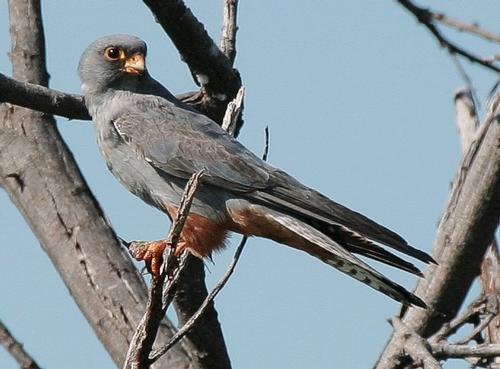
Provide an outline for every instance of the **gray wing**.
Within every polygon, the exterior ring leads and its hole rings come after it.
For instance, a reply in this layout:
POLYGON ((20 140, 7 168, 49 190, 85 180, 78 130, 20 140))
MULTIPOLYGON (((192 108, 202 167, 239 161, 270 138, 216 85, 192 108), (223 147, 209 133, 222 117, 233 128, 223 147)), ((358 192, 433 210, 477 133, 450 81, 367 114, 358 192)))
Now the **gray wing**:
POLYGON ((215 123, 203 115, 180 108, 166 101, 149 96, 144 96, 145 103, 140 103, 128 108, 113 120, 114 126, 123 139, 128 143, 158 171, 167 173, 174 176, 187 179, 194 173, 200 170, 204 171, 204 182, 236 192, 245 192, 267 188, 269 184, 270 171, 274 169, 257 157, 237 141, 228 135, 215 123))
POLYGON ((334 238, 341 236, 347 244, 351 241, 353 249, 365 249, 373 254, 374 248, 365 237, 385 244, 393 248, 426 262, 433 261, 427 254, 410 246, 400 236, 370 219, 331 200, 316 191, 305 186, 286 173, 267 164, 226 133, 213 121, 201 114, 183 109, 167 101, 150 96, 144 96, 142 101, 136 101, 113 121, 117 131, 125 140, 159 172, 164 172, 177 177, 186 179, 199 170, 204 170, 204 182, 239 194, 253 201, 296 216, 310 224, 315 224, 317 228, 334 238))

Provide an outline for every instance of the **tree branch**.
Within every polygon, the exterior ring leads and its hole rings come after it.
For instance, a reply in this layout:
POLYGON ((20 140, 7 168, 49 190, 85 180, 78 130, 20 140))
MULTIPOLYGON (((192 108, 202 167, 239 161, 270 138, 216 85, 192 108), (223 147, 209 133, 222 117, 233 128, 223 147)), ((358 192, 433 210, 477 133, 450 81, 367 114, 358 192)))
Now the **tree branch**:
POLYGON ((143 0, 153 14, 156 20, 162 27, 171 39, 181 55, 181 59, 187 63, 195 81, 201 87, 200 91, 181 96, 182 101, 190 104, 217 122, 221 122, 226 109, 227 103, 235 97, 241 85, 241 81, 238 71, 232 67, 232 63, 221 51, 207 33, 204 27, 196 18, 182 0, 143 0))
POLYGON ((481 27, 476 23, 467 23, 447 16, 443 13, 439 12, 431 12, 432 18, 442 23, 461 31, 467 32, 483 38, 489 41, 500 43, 500 35, 496 33, 490 31, 481 27))
POLYGON ((40 369, 39 365, 36 362, 24 349, 23 344, 17 341, 0 319, 0 343, 10 354, 18 363, 22 369, 40 369))
POLYGON ((391 320, 396 335, 402 338, 402 350, 411 357, 414 363, 426 369, 442 369, 440 364, 431 354, 429 345, 426 340, 417 334, 403 323, 396 317, 391 320))
MULTIPOLYGON (((403 322, 418 334, 425 338, 436 332, 443 323, 456 315, 473 280, 478 275, 481 262, 488 246, 492 241, 500 215, 500 94, 496 94, 491 104, 480 132, 462 160, 452 190, 447 209, 441 219, 433 251, 433 255, 440 265, 431 265, 425 272, 425 278, 419 281, 415 293, 427 303, 429 309, 419 309, 409 308, 402 318, 403 322)), ((376 369, 401 368, 401 339, 393 334, 376 365, 376 369)))
MULTIPOLYGON (((114 361, 119 365, 123 363, 130 338, 143 313, 146 302, 147 292, 143 281, 125 251, 121 247, 96 200, 88 188, 70 152, 63 141, 51 116, 34 111, 3 104, 0 107, 0 183, 24 217, 53 263, 74 299, 114 361)), ((13 75, 16 79, 46 86, 48 78, 45 63, 45 48, 39 0, 9 0, 9 9, 11 26, 13 75)), ((190 362, 188 354, 182 347, 176 347, 157 367, 186 368, 190 362)), ((165 343, 171 334, 171 327, 167 321, 163 321, 159 339, 165 343)))
POLYGON ((461 345, 452 344, 446 343, 439 343, 433 344, 431 346, 432 353, 438 358, 458 358, 477 357, 486 358, 491 357, 500 356, 500 344, 483 344, 475 346, 461 345))
MULTIPOLYGON (((127 369, 130 364, 130 369, 148 369, 152 363, 149 358, 161 321, 165 315, 167 305, 164 309, 164 300, 169 300, 170 296, 165 296, 164 291, 164 286, 168 273, 173 270, 174 259, 176 259, 175 252, 179 239, 190 209, 195 193, 199 186, 203 172, 198 172, 193 175, 187 184, 180 202, 178 213, 167 237, 167 247, 165 250, 165 262, 159 276, 153 278, 149 293, 148 303, 143 317, 137 328, 131 341, 125 362, 122 368, 127 369)), ((170 280, 170 286, 165 286, 165 290, 171 292, 176 280, 170 280)), ((177 268, 180 272, 186 263, 182 263, 177 268)), ((170 274, 169 279, 174 277, 170 274)), ((178 277, 180 273, 175 273, 178 277)))
POLYGON ((411 0, 397 0, 401 5, 413 14, 420 23, 424 25, 439 42, 444 47, 452 54, 457 54, 462 56, 471 62, 479 64, 490 70, 500 73, 500 68, 489 62, 469 52, 449 40, 441 34, 433 22, 433 13, 426 9, 416 6, 411 0))
POLYGON ((49 114, 53 114, 65 117, 70 119, 91 120, 91 118, 84 103, 83 96, 80 95, 70 94, 47 88, 40 85, 15 80, 0 73, 0 102, 5 102, 43 112, 49 114))
POLYGON ((156 350, 152 354, 151 361, 153 363, 165 354, 180 340, 197 324, 209 306, 212 305, 215 298, 225 285, 233 273, 248 238, 248 237, 244 235, 226 272, 205 299, 198 309, 184 325, 175 334, 167 344, 161 348, 156 350))
POLYGON ((224 0, 223 12, 223 16, 221 40, 220 48, 223 54, 227 57, 229 61, 233 64, 236 56, 236 33, 238 29, 237 24, 237 14, 238 0, 224 0))

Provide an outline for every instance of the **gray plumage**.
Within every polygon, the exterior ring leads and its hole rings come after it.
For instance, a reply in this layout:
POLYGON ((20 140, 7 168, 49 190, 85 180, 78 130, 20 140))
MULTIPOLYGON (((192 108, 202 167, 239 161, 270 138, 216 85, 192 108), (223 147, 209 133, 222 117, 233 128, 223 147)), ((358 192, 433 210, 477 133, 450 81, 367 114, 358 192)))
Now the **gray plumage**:
MULTIPOLYGON (((263 229, 251 227, 253 235, 267 237, 305 251, 349 275, 403 303, 426 306, 420 299, 376 271, 352 254, 357 253, 419 275, 419 270, 413 265, 371 241, 378 242, 426 262, 434 261, 429 255, 410 246, 400 236, 360 214, 350 210, 305 186, 289 175, 263 161, 226 133, 213 121, 180 103, 168 90, 150 76, 147 70, 126 72, 123 59, 117 60, 106 55, 111 47, 121 50, 126 55, 146 55, 146 44, 135 36, 115 35, 99 39, 86 49, 80 60, 79 71, 86 104, 96 126, 97 140, 102 154, 110 170, 127 189, 148 203, 164 211, 166 203, 178 206, 185 183, 194 172, 204 169, 203 185, 197 193, 191 211, 219 224, 236 223, 237 214, 253 214, 246 222, 265 222, 263 229), (282 228, 283 233, 274 231, 282 228)), ((227 229, 239 231, 245 228, 241 226, 227 229)))

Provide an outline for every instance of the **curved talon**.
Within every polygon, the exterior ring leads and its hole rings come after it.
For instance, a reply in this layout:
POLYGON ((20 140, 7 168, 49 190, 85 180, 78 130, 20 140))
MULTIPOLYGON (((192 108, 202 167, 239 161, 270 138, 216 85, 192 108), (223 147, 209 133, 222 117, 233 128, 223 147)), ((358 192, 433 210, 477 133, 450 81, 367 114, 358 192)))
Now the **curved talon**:
POLYGON ((133 257, 138 261, 145 261, 146 267, 149 273, 150 273, 154 276, 158 276, 160 272, 160 268, 162 264, 163 260, 163 253, 168 243, 164 240, 158 241, 134 241, 130 242, 129 247, 129 251, 132 257, 133 257))

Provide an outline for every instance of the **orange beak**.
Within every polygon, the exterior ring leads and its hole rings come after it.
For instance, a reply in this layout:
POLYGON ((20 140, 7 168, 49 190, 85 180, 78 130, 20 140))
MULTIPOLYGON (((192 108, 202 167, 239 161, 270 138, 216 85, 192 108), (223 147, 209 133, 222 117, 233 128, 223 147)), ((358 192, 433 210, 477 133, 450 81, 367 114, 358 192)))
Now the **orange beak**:
POLYGON ((123 70, 128 73, 139 75, 143 75, 145 70, 145 59, 143 54, 141 53, 137 53, 125 59, 123 70))

